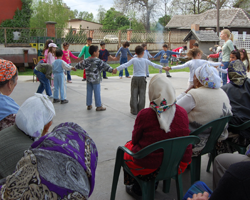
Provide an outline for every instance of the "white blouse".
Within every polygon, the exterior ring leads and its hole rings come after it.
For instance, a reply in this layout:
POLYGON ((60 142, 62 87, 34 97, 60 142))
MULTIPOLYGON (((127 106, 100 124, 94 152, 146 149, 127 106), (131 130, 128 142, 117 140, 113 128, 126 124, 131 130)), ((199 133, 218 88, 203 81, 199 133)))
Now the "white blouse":
POLYGON ((191 112, 196 105, 195 101, 192 95, 188 94, 184 92, 180 94, 177 98, 177 102, 176 104, 182 107, 186 110, 187 113, 191 112))

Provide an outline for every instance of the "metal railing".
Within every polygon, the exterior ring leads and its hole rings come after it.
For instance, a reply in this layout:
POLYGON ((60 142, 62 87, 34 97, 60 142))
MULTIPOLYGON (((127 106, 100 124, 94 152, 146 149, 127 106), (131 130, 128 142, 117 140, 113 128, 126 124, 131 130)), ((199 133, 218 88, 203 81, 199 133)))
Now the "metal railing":
MULTIPOLYGON (((94 43, 99 43, 103 41, 108 44, 120 44, 126 41, 130 38, 129 42, 134 43, 144 43, 142 42, 151 43, 169 43, 173 44, 178 43, 183 43, 183 39, 187 34, 183 32, 172 34, 167 31, 160 32, 152 31, 147 32, 142 30, 143 31, 137 31, 133 30, 129 34, 127 30, 109 30, 97 29, 93 30, 87 29, 73 29, 75 28, 62 29, 56 28, 56 33, 55 38, 51 38, 58 44, 62 44, 65 40, 71 44, 86 44, 87 37, 92 37, 94 43)), ((45 43, 48 38, 47 35, 47 28, 7 28, 2 27, 4 28, 0 28, 0 44, 5 44, 5 46, 11 45, 15 46, 24 44, 35 43, 45 43)), ((238 38, 233 41, 234 45, 236 45, 238 49, 243 48, 250 52, 250 35, 238 34, 238 38)), ((220 45, 223 45, 224 41, 220 41, 220 45)))
POLYGON ((46 37, 47 33, 46 30, 47 32, 46 28, 0 28, 0 44, 6 44, 4 45, 13 44, 22 44, 37 43, 37 38, 40 37, 46 37))
MULTIPOLYGON (((238 38, 234 38, 233 44, 238 48, 236 49, 240 49, 242 48, 249 52, 250 52, 250 35, 245 34, 247 35, 244 36, 243 34, 238 34, 238 38)), ((220 44, 221 46, 223 45, 225 41, 224 40, 220 40, 220 44)))

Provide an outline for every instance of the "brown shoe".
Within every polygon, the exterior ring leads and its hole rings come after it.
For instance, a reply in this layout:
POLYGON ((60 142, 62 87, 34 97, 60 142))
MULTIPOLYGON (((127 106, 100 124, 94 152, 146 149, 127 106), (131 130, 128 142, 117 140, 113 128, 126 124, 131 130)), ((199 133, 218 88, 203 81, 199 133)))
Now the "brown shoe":
POLYGON ((87 110, 91 110, 92 109, 92 105, 88 106, 87 105, 87 110))
POLYGON ((119 77, 119 79, 122 79, 122 77, 119 77))
POLYGON ((98 107, 97 106, 96 111, 105 111, 107 109, 105 107, 101 106, 102 107, 98 107))
POLYGON ((132 78, 129 76, 125 77, 128 78, 132 78))

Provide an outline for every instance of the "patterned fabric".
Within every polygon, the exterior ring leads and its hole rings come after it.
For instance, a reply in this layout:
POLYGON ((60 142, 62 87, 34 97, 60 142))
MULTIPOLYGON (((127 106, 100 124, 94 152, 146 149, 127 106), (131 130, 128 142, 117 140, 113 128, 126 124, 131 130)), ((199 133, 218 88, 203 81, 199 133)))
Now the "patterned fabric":
POLYGON ((160 114, 169 109, 174 105, 176 104, 176 100, 173 104, 170 105, 167 105, 167 101, 164 97, 162 101, 161 102, 159 107, 154 101, 152 101, 150 102, 150 106, 154 111, 155 109, 155 111, 160 118, 160 114))
POLYGON ((244 83, 244 82, 246 79, 247 78, 246 69, 244 66, 243 62, 241 60, 237 59, 237 60, 230 62, 228 69, 228 74, 230 81, 230 83, 234 85, 239 86, 241 87, 244 83))
POLYGON ((15 124, 15 120, 16 114, 12 114, 6 117, 0 121, 0 131, 11 126, 15 124))
POLYGON ((17 113, 19 109, 19 105, 10 97, 2 94, 0 92, 0 102, 1 106, 0 113, 0 120, 2 120, 6 117, 12 114, 16 114, 17 113))
POLYGON ((11 61, 0 59, 0 81, 3 82, 7 80, 10 80, 16 73, 17 69, 16 67, 11 61))
POLYGON ((109 65, 98 58, 88 58, 78 63, 75 67, 77 69, 86 69, 86 71, 87 81, 92 83, 95 84, 99 84, 102 79, 101 72, 103 71, 107 71, 111 73, 112 73, 113 69, 113 68, 109 66, 109 65))
POLYGON ((150 102, 154 102, 154 104, 150 105, 152 109, 156 111, 157 116, 160 126, 161 129, 165 130, 166 133, 171 132, 170 127, 173 120, 175 116, 176 106, 175 104, 176 102, 175 90, 172 85, 169 79, 167 79, 164 75, 158 74, 153 77, 150 81, 149 86, 149 98, 150 102), (164 103, 168 103, 168 105, 164 105, 164 103), (167 110, 167 106, 169 106, 168 108, 167 110), (166 102, 164 100, 165 98, 166 102))
POLYGON ((30 150, 25 151, 24 156, 18 163, 16 167, 16 172, 7 177, 1 188, 0 195, 0 199, 6 200, 9 199, 62 199, 87 200, 94 188, 95 180, 95 172, 97 165, 98 154, 95 143, 81 127, 74 123, 62 123, 53 129, 53 131, 32 144, 30 150))
POLYGON ((104 60, 102 61, 107 62, 108 60, 108 58, 110 55, 109 51, 106 49, 100 49, 99 52, 99 59, 104 60))
POLYGON ((64 61, 68 64, 72 63, 71 62, 70 56, 71 57, 75 59, 77 59, 79 58, 75 56, 70 52, 72 51, 66 50, 67 51, 63 50, 63 54, 62 59, 64 61))
MULTIPOLYGON (((138 175, 137 178, 138 178, 145 182, 148 182, 156 178, 158 174, 160 169, 157 169, 157 170, 149 174, 145 175, 138 175)), ((127 185, 131 185, 136 183, 136 180, 128 173, 124 170, 124 184, 127 185)))
POLYGON ((36 70, 43 73, 43 75, 44 73, 47 79, 51 79, 52 67, 52 65, 45 63, 39 63, 35 68, 36 70))
POLYGON ((198 181, 192 185, 186 193, 183 198, 183 200, 187 200, 187 198, 192 198, 193 196, 193 194, 195 194, 207 192, 209 193, 209 198, 213 192, 212 191, 205 183, 201 181, 198 181))
POLYGON ((221 78, 219 76, 218 72, 216 68, 210 66, 209 63, 207 63, 199 67, 195 70, 195 74, 200 83, 204 86, 209 88, 216 89, 221 87, 221 78))

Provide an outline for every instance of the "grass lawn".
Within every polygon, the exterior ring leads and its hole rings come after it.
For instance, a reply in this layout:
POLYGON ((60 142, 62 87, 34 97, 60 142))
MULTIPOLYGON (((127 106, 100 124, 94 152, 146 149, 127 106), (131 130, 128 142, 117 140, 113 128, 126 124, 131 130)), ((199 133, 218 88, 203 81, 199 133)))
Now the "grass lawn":
MULTIPOLYGON (((19 72, 19 75, 33 75, 33 70, 28 68, 27 67, 25 72, 19 72)), ((159 73, 159 69, 157 69, 151 66, 149 66, 149 70, 150 74, 154 74, 159 73)), ((76 75, 82 77, 83 73, 83 70, 78 70, 76 71, 71 71, 71 75, 76 75)), ((169 72, 189 72, 189 68, 183 68, 185 69, 172 70, 169 72)), ((134 74, 133 73, 133 66, 131 66, 127 68, 129 72, 130 75, 134 74)), ((113 76, 118 76, 119 74, 119 73, 118 71, 116 75, 112 75, 112 73, 108 73, 107 71, 107 75, 108 77, 113 76)), ((119 66, 120 64, 118 63, 116 64, 110 64, 111 67, 115 68, 119 66)), ((153 61, 154 63, 159 64, 160 64, 159 61, 153 61)), ((125 76, 125 71, 123 73, 125 76)), ((175 66, 175 65, 176 64, 172 65, 175 66)), ((171 66, 170 64, 169 66, 171 66)))

